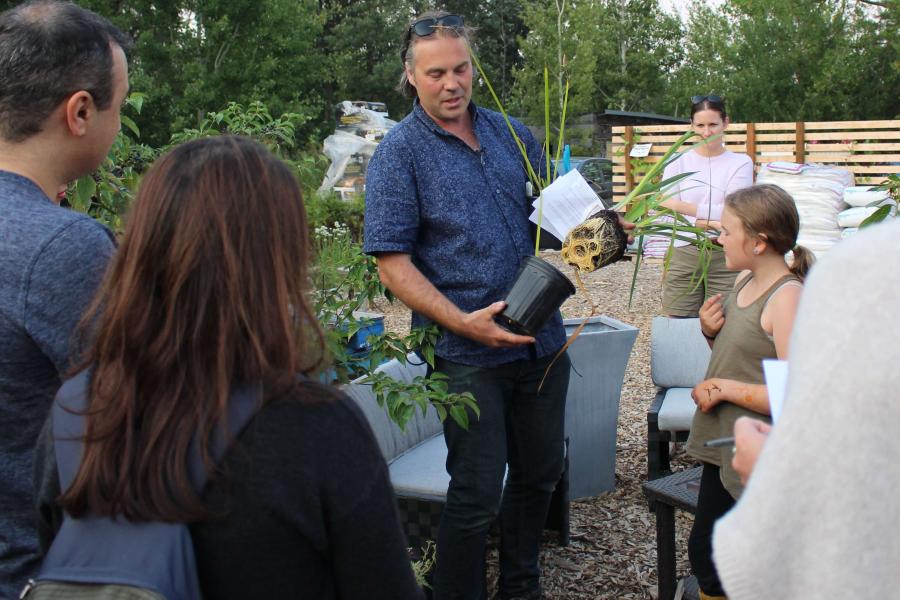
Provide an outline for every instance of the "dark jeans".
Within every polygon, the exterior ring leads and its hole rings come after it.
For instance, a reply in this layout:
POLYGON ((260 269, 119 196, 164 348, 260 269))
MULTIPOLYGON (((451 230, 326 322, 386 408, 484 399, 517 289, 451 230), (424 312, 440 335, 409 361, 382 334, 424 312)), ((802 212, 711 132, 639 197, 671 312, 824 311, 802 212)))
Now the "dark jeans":
POLYGON ((697 578, 700 589, 706 594, 712 596, 725 596, 712 556, 712 535, 715 522, 724 515, 735 505, 735 501, 721 483, 719 467, 708 463, 703 463, 703 468, 694 523, 688 541, 688 552, 693 573, 697 578))
POLYGON ((437 537, 437 561, 434 578, 434 600, 481 600, 485 593, 485 543, 490 526, 499 513, 500 536, 500 598, 526 595, 540 591, 538 559, 543 530, 553 490, 563 472, 565 400, 571 364, 566 354, 553 365, 539 394, 537 389, 553 356, 535 360, 518 361, 491 368, 473 367, 437 358, 436 370, 449 376, 449 389, 454 392, 471 391, 479 404, 480 419, 470 414, 469 431, 463 430, 450 417, 443 423, 448 450, 447 469, 451 479, 437 537), (509 466, 505 489, 503 483, 507 462, 509 466))

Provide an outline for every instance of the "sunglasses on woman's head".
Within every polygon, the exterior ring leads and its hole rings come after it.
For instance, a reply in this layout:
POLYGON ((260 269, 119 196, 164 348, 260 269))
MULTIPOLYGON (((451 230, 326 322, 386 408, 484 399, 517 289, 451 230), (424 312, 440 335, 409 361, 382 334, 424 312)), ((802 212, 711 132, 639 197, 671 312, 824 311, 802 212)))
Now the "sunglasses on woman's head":
POLYGON ((691 97, 691 101, 693 105, 695 105, 707 100, 713 103, 720 103, 724 101, 724 97, 717 95, 696 95, 691 97))
POLYGON ((463 27, 464 23, 462 16, 451 14, 440 17, 425 17, 414 22, 410 27, 410 32, 415 34, 420 37, 424 37, 433 34, 439 28, 446 28, 455 29, 463 27))

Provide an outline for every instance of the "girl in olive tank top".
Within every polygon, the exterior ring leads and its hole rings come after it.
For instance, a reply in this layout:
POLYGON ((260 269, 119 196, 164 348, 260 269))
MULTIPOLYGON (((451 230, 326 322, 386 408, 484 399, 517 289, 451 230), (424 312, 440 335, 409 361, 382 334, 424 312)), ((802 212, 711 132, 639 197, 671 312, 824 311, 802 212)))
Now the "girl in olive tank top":
POLYGON ((722 229, 719 239, 729 269, 741 272, 732 291, 724 301, 721 293, 709 298, 700 309, 701 328, 713 349, 705 380, 693 388, 692 396, 697 406, 687 447, 688 452, 704 464, 694 525, 689 540, 689 557, 704 599, 724 596, 712 559, 712 529, 716 520, 730 510, 743 488, 731 465, 732 448, 707 448, 702 445, 710 439, 732 435, 734 421, 744 414, 768 421, 769 403, 762 370, 762 360, 769 358, 787 359, 789 339, 802 287, 801 283, 813 260, 812 253, 796 244, 800 219, 792 198, 778 186, 762 184, 736 191, 727 197, 721 221, 722 229), (784 256, 793 251, 792 265, 788 265, 784 256))

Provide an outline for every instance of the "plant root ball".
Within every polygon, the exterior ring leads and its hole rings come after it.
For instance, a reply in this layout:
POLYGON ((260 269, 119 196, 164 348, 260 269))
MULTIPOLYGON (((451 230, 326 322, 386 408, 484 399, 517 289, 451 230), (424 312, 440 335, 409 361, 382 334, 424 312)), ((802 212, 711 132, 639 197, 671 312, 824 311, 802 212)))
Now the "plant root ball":
POLYGON ((590 272, 608 265, 619 260, 624 256, 627 243, 627 235, 619 223, 619 215, 613 210, 602 210, 588 218, 585 222, 571 230, 564 241, 561 250, 561 256, 566 263, 576 267, 583 272, 590 272))

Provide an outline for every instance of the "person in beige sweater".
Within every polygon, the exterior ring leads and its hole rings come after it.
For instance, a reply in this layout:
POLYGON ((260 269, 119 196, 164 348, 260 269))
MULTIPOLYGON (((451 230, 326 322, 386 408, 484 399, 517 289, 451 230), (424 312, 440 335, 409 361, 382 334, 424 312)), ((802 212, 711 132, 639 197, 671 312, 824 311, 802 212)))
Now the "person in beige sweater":
POLYGON ((767 429, 744 420, 736 424, 737 450, 733 466, 745 477, 753 469, 747 486, 736 507, 718 522, 714 531, 714 560, 729 600, 772 600, 868 598, 897 598, 900 594, 900 510, 896 509, 900 483, 900 333, 897 298, 900 294, 900 221, 877 226, 836 246, 809 275, 791 340, 790 376, 783 413, 755 462, 753 449, 761 447, 767 429))

